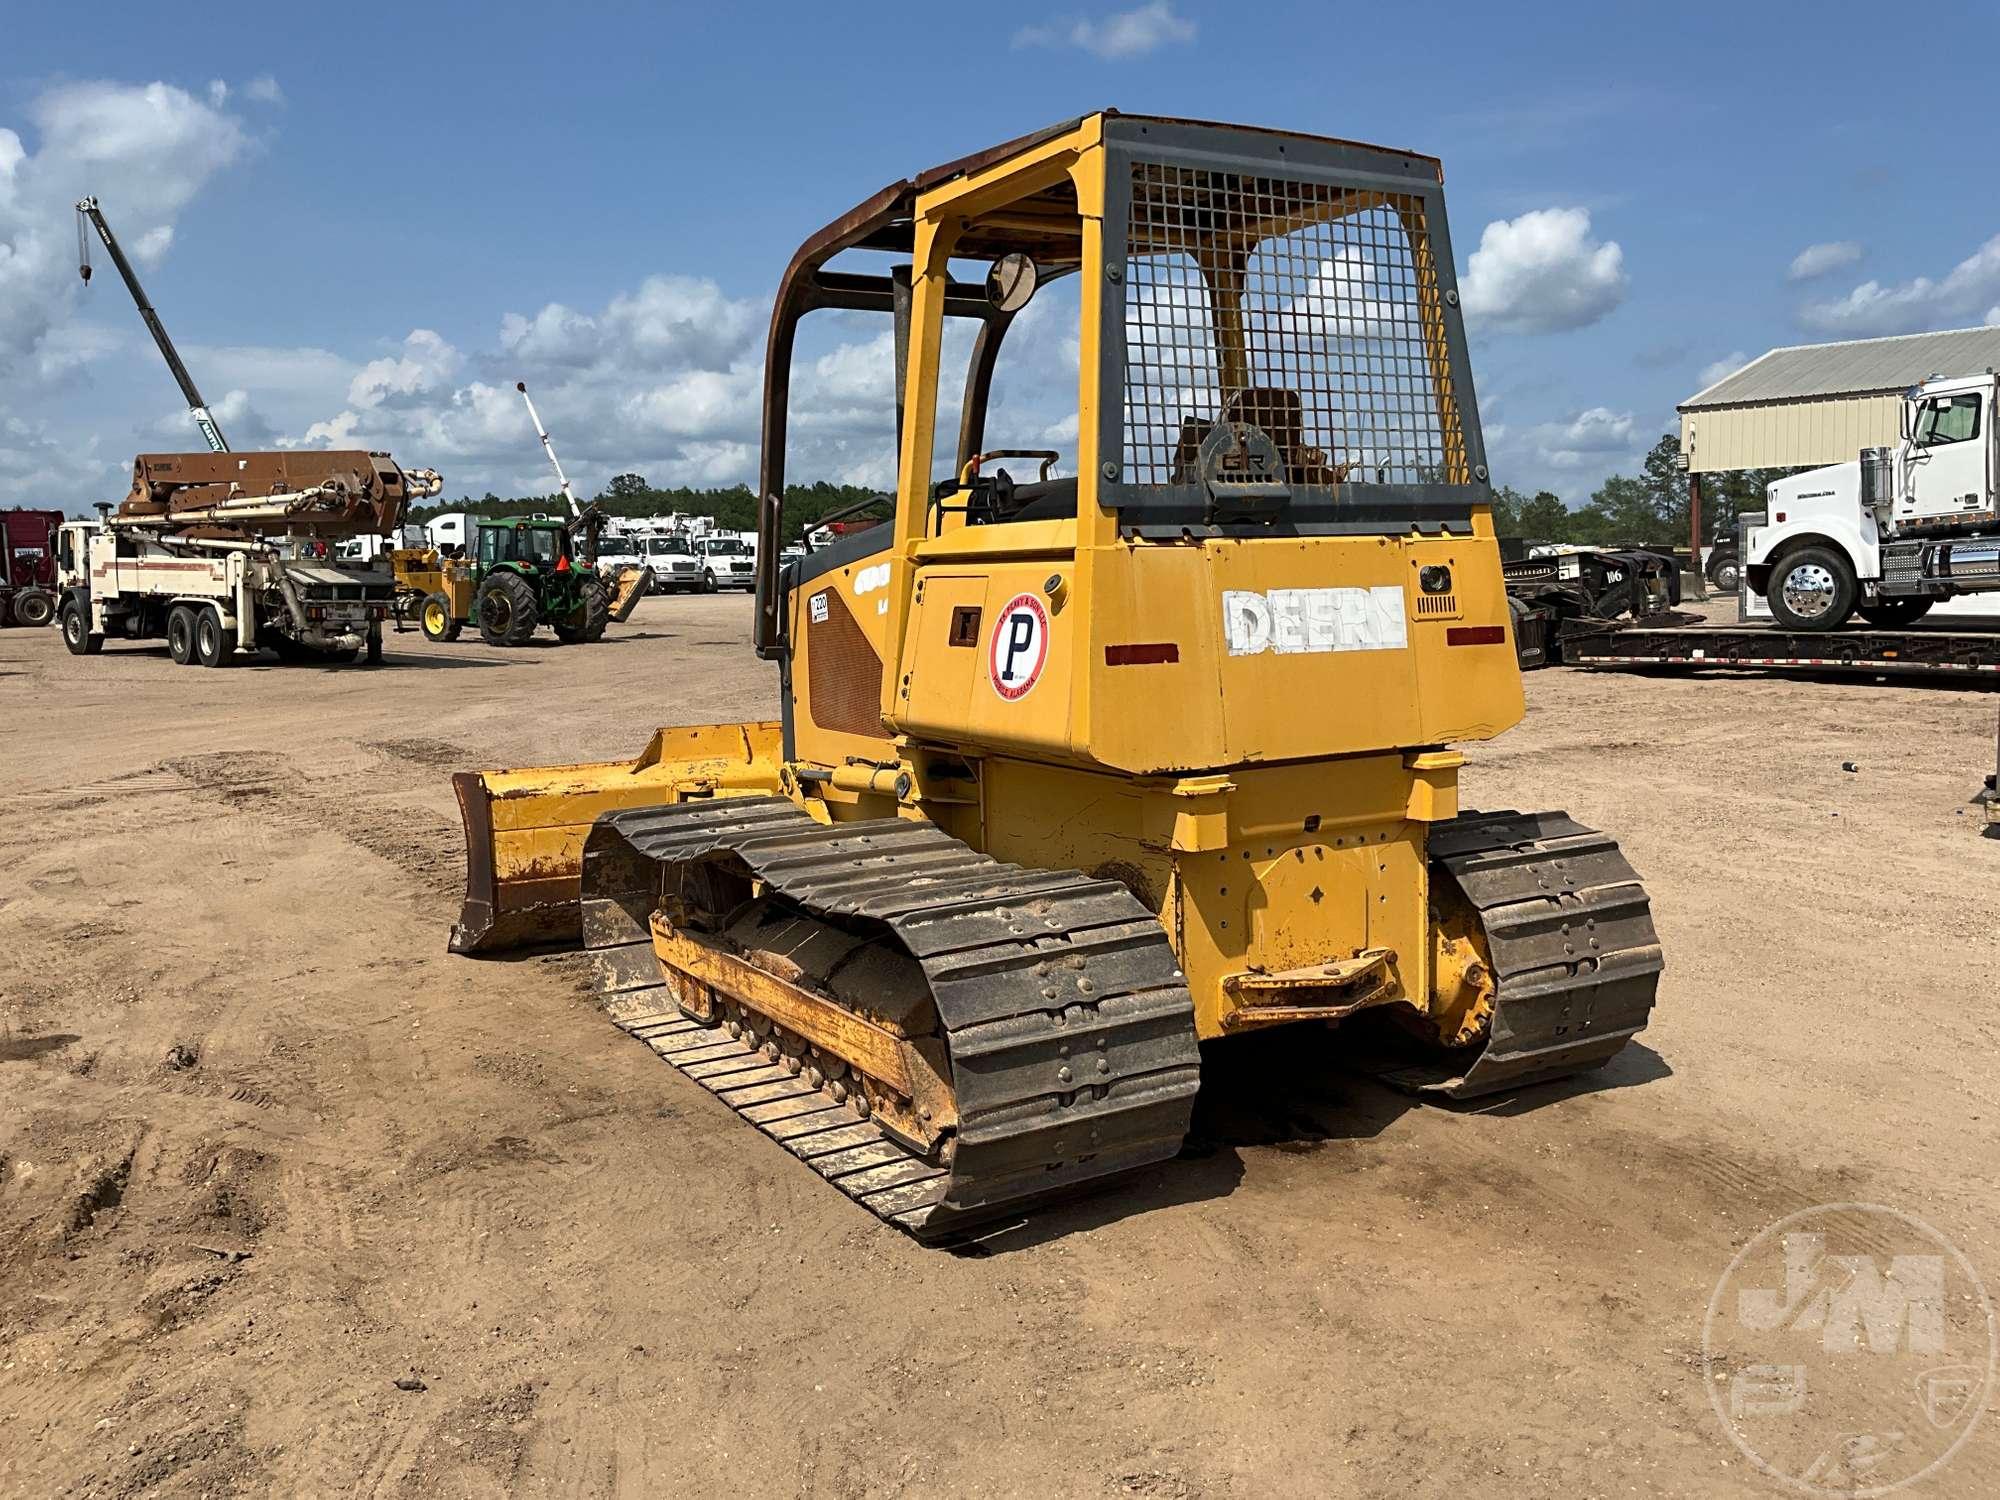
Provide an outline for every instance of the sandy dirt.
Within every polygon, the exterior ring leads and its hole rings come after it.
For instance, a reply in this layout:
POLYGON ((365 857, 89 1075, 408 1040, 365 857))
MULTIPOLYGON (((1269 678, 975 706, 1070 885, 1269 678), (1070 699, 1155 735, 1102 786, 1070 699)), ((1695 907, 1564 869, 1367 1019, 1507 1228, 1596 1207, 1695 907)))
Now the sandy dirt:
MULTIPOLYGON (((1996 694, 1946 686, 1537 673, 1526 725, 1471 754, 1468 805, 1561 808, 1616 833, 1649 883, 1669 963, 1652 1029, 1601 1076, 1472 1110, 1425 1107, 1338 1068, 1336 1049, 1312 1035, 1212 1052, 1195 1140, 1181 1161, 960 1253, 921 1248, 876 1223, 596 1014, 574 958, 472 961, 446 955, 461 866, 450 769, 634 755, 653 726, 771 714, 775 680, 746 647, 746 599, 652 599, 600 648, 505 651, 392 638, 388 670, 174 668, 161 646, 70 659, 53 631, 0 631, 0 1494, 27 1495, 929 1494, 1759 1496, 1780 1494, 1727 1440, 1710 1406, 1700 1327, 1712 1288, 1739 1245, 1791 1209, 1844 1198, 1885 1202, 1937 1225, 1999 1291, 1999 855, 1968 799, 1992 763, 1996 694)), ((1915 1494, 1986 1496, 2000 1467, 1998 1419, 1915 1494)))

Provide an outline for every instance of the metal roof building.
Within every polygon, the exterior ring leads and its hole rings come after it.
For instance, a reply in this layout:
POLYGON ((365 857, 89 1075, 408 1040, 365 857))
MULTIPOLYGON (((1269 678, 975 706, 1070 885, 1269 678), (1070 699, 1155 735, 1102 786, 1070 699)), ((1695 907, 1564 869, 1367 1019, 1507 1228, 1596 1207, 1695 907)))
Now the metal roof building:
POLYGON ((1958 376, 2000 367, 2000 327, 1978 328, 1773 349, 1681 403, 1681 451, 1690 471, 1698 473, 1775 466, 1816 466, 1853 459, 1862 447, 1895 443, 1899 437, 1899 399, 1910 386, 1932 376, 1958 376))

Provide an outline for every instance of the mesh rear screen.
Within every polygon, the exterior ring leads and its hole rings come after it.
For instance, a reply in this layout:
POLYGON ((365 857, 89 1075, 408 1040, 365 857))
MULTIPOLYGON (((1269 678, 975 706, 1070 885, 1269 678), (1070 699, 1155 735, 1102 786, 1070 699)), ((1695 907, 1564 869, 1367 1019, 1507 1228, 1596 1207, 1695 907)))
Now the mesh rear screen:
POLYGON ((1132 164, 1125 307, 1124 480, 1137 486, 1195 483, 1201 441, 1218 419, 1253 423, 1278 445, 1293 485, 1464 483, 1468 480, 1422 197, 1139 160, 1132 164))

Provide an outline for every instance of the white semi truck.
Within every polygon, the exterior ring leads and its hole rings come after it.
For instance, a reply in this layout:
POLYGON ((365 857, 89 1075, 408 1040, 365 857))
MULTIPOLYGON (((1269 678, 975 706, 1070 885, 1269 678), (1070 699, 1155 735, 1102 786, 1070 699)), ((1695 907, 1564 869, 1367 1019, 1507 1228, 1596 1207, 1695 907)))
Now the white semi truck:
POLYGON ((1789 631, 1836 631, 1857 613, 1871 626, 1894 630, 1912 624, 1942 599, 2000 591, 2000 423, 1995 420, 2000 377, 1990 373, 1929 380, 1907 392, 1902 404, 1901 438, 1896 445, 1863 449, 1856 460, 1791 476, 1767 487, 1767 522, 1744 553, 1744 571, 1752 590, 1767 597, 1774 620, 1789 631))

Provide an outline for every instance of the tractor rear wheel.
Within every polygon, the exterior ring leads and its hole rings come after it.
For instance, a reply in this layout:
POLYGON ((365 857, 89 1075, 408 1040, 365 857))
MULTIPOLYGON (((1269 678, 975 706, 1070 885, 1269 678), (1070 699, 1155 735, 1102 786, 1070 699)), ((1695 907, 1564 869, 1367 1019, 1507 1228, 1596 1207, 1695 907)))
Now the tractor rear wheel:
POLYGON ((478 604, 478 617, 481 634, 487 644, 495 646, 517 646, 527 644, 540 623, 539 603, 533 587, 518 573, 504 572, 493 575, 481 586, 478 604))
POLYGON ((576 609, 562 622, 555 625, 557 636, 566 644, 595 642, 603 636, 609 617, 609 603, 606 591, 595 579, 586 579, 578 585, 579 602, 576 609))
POLYGON ((429 595, 423 602, 419 611, 419 622, 424 637, 434 642, 449 642, 457 639, 464 623, 453 616, 451 601, 442 591, 429 595))

